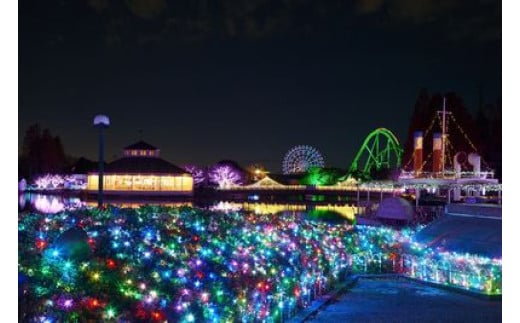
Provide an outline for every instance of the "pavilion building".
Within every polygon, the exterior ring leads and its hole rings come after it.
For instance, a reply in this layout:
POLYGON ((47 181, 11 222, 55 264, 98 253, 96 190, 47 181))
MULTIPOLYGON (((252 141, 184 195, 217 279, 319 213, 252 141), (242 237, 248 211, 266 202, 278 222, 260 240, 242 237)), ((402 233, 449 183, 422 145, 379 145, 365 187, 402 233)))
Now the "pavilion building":
MULTIPOLYGON (((161 158, 159 149, 143 141, 140 141, 124 148, 123 157, 112 162, 106 165, 103 177, 103 189, 106 194, 119 195, 175 195, 177 196, 193 194, 193 179, 191 174, 161 158)), ((93 193, 98 190, 98 172, 90 172, 88 176, 87 190, 93 193)))

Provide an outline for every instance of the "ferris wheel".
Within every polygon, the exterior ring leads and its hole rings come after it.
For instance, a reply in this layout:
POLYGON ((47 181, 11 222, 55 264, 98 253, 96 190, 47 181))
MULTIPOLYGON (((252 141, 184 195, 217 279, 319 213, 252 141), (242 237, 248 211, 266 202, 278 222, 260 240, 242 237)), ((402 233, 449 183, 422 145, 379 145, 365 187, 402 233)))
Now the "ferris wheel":
POLYGON ((283 173, 286 174, 304 173, 311 167, 324 167, 324 159, 320 153, 317 149, 311 146, 305 145, 300 145, 292 148, 287 152, 284 158, 282 168, 283 166, 283 173))

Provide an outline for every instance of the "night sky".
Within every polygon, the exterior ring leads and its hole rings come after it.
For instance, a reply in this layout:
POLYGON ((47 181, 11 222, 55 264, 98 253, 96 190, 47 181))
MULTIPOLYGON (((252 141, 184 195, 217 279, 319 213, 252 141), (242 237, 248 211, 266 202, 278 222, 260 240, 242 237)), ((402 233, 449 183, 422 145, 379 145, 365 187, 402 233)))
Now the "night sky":
POLYGON ((140 138, 160 148, 162 157, 178 165, 187 164, 208 165, 223 159, 233 159, 245 166, 257 161, 275 172, 280 170, 283 156, 291 147, 300 144, 312 145, 322 152, 327 166, 348 168, 365 136, 376 127, 388 127, 403 142, 408 130, 408 122, 420 88, 427 88, 430 93, 454 91, 462 97, 470 111, 476 111, 480 87, 485 103, 494 103, 501 95, 501 5, 499 1, 480 0, 452 0, 272 1, 250 0, 238 1, 88 0, 53 1, 27 0, 19 3, 19 150, 27 127, 35 122, 61 137, 67 155, 97 159, 97 132, 92 126, 92 118, 99 113, 108 114, 112 124, 106 134, 106 155, 110 160, 121 155, 122 148, 140 138))

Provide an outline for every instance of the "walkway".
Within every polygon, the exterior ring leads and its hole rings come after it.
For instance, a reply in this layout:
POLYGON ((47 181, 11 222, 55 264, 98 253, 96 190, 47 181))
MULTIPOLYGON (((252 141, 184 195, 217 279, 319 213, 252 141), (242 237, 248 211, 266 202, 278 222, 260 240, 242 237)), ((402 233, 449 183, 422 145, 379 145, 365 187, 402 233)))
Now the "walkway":
POLYGON ((502 302, 498 300, 487 300, 428 286, 402 278, 395 277, 375 278, 360 278, 354 286, 344 294, 332 300, 330 304, 320 310, 316 316, 307 320, 311 322, 434 322, 501 322, 502 318, 501 312, 502 302))

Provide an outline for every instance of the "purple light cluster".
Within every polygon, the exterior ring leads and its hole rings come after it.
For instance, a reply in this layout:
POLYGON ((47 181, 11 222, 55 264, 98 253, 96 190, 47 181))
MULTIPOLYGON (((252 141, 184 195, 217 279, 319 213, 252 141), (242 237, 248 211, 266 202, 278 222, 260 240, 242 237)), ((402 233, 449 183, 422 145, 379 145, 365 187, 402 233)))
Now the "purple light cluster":
POLYGON ((203 168, 193 165, 187 165, 183 166, 183 169, 191 174, 194 182, 194 185, 197 186, 202 185, 206 180, 206 172, 203 168))
POLYGON ((240 171, 229 165, 217 164, 210 168, 208 175, 209 181, 214 184, 218 185, 219 188, 227 188, 235 185, 239 185, 243 184, 244 178, 240 171))
POLYGON ((34 183, 36 185, 37 189, 43 190, 48 189, 57 189, 63 186, 65 182, 65 178, 61 175, 51 174, 48 174, 37 177, 34 183))
POLYGON ((37 190, 50 190, 65 189, 85 189, 86 187, 87 179, 86 175, 70 175, 50 174, 46 174, 39 177, 34 180, 34 185, 37 190))

